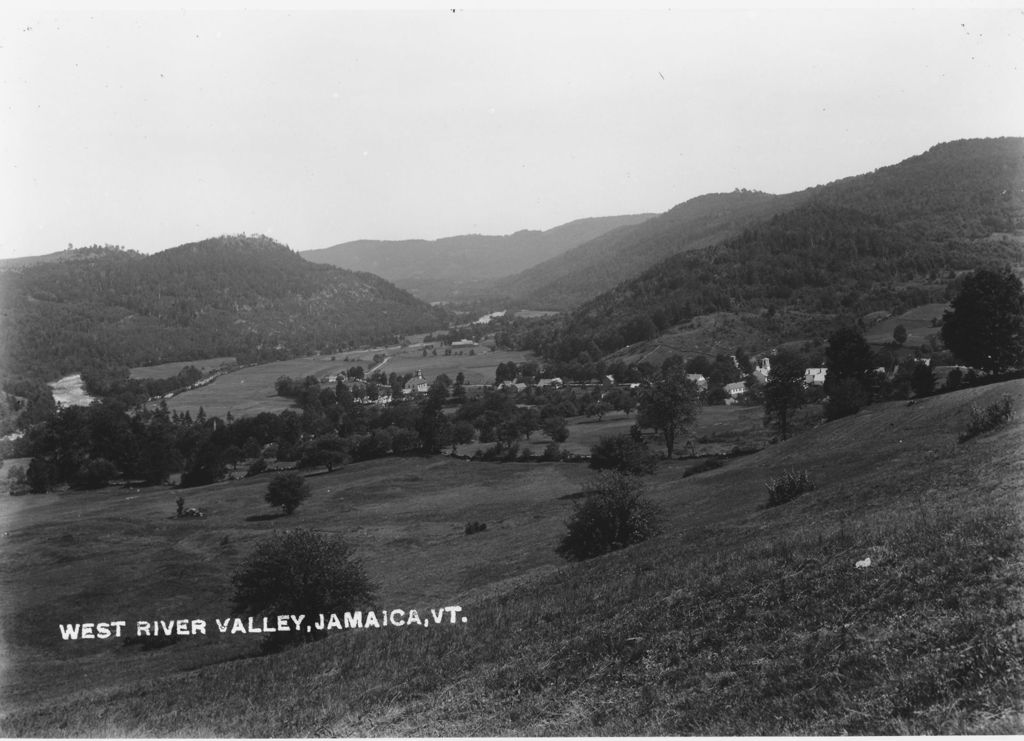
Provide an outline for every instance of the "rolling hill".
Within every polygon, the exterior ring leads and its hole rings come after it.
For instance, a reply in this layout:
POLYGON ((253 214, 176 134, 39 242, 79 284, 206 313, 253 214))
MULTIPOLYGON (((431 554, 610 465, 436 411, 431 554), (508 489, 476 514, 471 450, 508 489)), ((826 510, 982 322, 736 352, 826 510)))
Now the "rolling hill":
POLYGON ((114 248, 90 248, 63 253, 61 259, 0 272, 2 368, 5 375, 50 379, 88 367, 133 366, 217 356, 234 356, 245 362, 282 358, 362 344, 445 326, 445 315, 375 275, 308 263, 293 251, 265 236, 224 236, 171 249, 149 256, 114 248))
MULTIPOLYGON (((673 326, 702 315, 729 312, 741 313, 756 331, 780 341, 805 332, 816 321, 822 327, 844 315, 848 317, 945 300, 949 284, 958 272, 999 264, 1024 265, 1024 138, 957 141, 937 146, 919 156, 868 174, 846 179, 806 192, 803 202, 768 219, 748 224, 738 235, 701 249, 679 252, 577 308, 560 323, 528 339, 527 346, 549 357, 568 361, 584 351, 598 356, 653 338, 673 326)), ((620 245, 628 255, 629 244, 620 245)))
POLYGON ((149 736, 860 735, 1019 733, 1023 728, 1021 635, 1024 541, 1020 518, 1022 419, 958 443, 972 410, 1008 395, 1019 410, 1024 386, 1017 380, 906 402, 881 403, 705 473, 682 479, 686 461, 666 462, 645 486, 662 511, 663 536, 585 563, 563 564, 552 553, 573 495, 586 485, 586 469, 570 464, 476 464, 440 457, 371 461, 309 479, 315 495, 288 523, 335 533, 355 543, 381 588, 380 609, 460 605, 466 624, 345 630, 315 644, 258 657, 253 635, 195 636, 146 650, 122 641, 61 642, 55 623, 75 619, 159 619, 223 616, 234 566, 282 521, 250 514, 263 510, 261 477, 191 490, 188 501, 210 512, 201 522, 173 518, 173 491, 125 497, 125 490, 4 499, 6 601, 0 608, 9 661, 0 731, 9 736, 149 736), (817 488, 783 505, 765 509, 764 481, 786 470, 808 470, 817 488), (461 532, 467 518, 484 518, 491 527, 471 538, 461 532))
POLYGON ((505 236, 464 235, 432 240, 417 239, 396 241, 361 240, 299 253, 312 262, 329 264, 348 269, 375 273, 426 301, 466 300, 488 295, 493 280, 522 270, 605 234, 646 221, 652 214, 580 219, 548 230, 523 230, 505 236))
POLYGON ((760 192, 739 190, 732 193, 702 195, 678 205, 667 212, 640 224, 603 235, 553 258, 495 282, 492 290, 495 295, 506 296, 514 303, 535 308, 555 310, 570 309, 610 289, 621 281, 635 276, 664 259, 677 253, 707 247, 741 232, 746 226, 792 208, 810 197, 806 192, 780 196, 760 192))

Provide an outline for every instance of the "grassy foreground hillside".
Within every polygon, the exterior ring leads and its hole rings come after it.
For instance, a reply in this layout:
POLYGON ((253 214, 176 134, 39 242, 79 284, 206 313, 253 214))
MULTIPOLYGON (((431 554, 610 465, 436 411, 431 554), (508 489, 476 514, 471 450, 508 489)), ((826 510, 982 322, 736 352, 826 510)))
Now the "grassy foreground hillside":
MULTIPOLYGON (((468 623, 456 626, 350 631, 300 649, 86 691, 3 715, 0 729, 5 735, 260 736, 301 735, 653 735, 1019 733, 1024 727, 1024 623, 1021 518, 1024 382, 1014 381, 920 400, 874 406, 707 473, 681 479, 684 462, 669 463, 649 483, 650 496, 665 509, 665 534, 644 544, 583 564, 521 570, 522 580, 472 590, 451 581, 435 594, 456 596, 468 623), (764 479, 792 468, 809 471, 818 488, 784 505, 764 510, 764 479), (1019 416, 1004 426, 960 443, 972 406, 986 404, 1010 393, 1019 416)), ((448 534, 434 552, 383 548, 375 576, 409 583, 408 567, 430 580, 445 564, 426 560, 476 538, 473 557, 482 568, 511 553, 550 552, 556 532, 546 523, 531 537, 530 519, 547 514, 579 482, 564 478, 569 464, 463 465, 467 477, 524 475, 517 541, 499 540, 488 553, 489 530, 470 538, 448 534)), ((419 487, 436 492, 422 506, 440 519, 463 519, 471 505, 456 486, 448 498, 425 482, 459 462, 426 463, 404 487, 399 465, 378 472, 394 507, 415 499, 419 487)), ((499 507, 484 485, 472 495, 499 507)))

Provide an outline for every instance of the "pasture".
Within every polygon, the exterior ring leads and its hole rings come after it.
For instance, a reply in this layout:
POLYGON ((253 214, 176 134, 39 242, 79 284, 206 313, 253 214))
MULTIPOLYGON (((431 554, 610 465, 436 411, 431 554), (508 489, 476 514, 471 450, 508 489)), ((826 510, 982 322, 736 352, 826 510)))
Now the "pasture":
POLYGON ((234 366, 237 362, 235 357, 219 357, 188 361, 181 361, 149 366, 132 367, 129 374, 130 378, 139 380, 150 379, 162 379, 174 377, 186 367, 193 366, 205 375, 221 369, 234 366))
POLYGON ((263 499, 270 474, 188 490, 157 487, 0 498, 0 519, 4 556, 0 625, 7 644, 3 655, 19 668, 2 676, 4 708, 38 705, 83 693, 97 686, 113 686, 250 655, 258 650, 256 637, 212 635, 185 639, 154 651, 126 645, 120 640, 62 641, 57 625, 68 622, 194 618, 227 617, 230 613, 230 574, 261 538, 279 528, 310 527, 339 535, 355 546, 371 577, 380 584, 379 602, 386 607, 427 609, 452 604, 460 596, 490 588, 506 579, 555 567, 560 561, 553 551, 569 503, 559 498, 578 491, 590 472, 580 465, 510 466, 472 463, 440 456, 375 460, 307 478, 314 494, 291 516, 279 516, 263 499), (204 519, 177 518, 175 501, 179 496, 208 515, 204 519), (486 532, 464 536, 464 525, 472 519, 488 523, 486 532))
MULTIPOLYGON (((737 447, 746 450, 763 448, 776 434, 773 429, 763 426, 763 406, 725 405, 703 406, 692 426, 677 438, 675 455, 688 457, 730 454, 737 447)), ((612 410, 601 419, 580 416, 567 419, 569 438, 560 445, 560 449, 576 454, 589 455, 591 447, 598 443, 602 437, 626 435, 636 422, 636 414, 612 410)), ((795 429, 812 427, 821 421, 821 405, 810 404, 798 411, 794 424, 795 429)), ((532 455, 540 456, 551 440, 538 430, 529 439, 519 441, 520 450, 529 449, 532 455)), ((646 430, 645 436, 651 449, 663 455, 665 451, 663 437, 646 430)), ((459 455, 471 455, 494 444, 475 442, 458 448, 459 455)))
POLYGON ((974 407, 1010 394, 1018 410, 1024 406, 1024 382, 1012 381, 918 400, 878 404, 702 474, 682 479, 687 461, 665 462, 645 486, 662 513, 663 536, 584 564, 561 564, 552 551, 571 507, 568 499, 584 488, 591 472, 580 464, 483 464, 442 457, 380 459, 309 478, 315 494, 292 517, 276 517, 262 501, 266 476, 179 492, 210 515, 202 521, 174 518, 176 491, 165 489, 12 497, 0 503, 4 555, 0 575, 7 596, 0 609, 7 660, 0 731, 7 735, 309 736, 506 735, 868 735, 1020 732, 1021 663, 1021 449, 1024 424, 1021 419, 963 444, 957 441, 974 407), (340 633, 311 646, 252 660, 254 637, 187 638, 151 651, 109 642, 62 642, 55 628, 60 621, 225 616, 231 571, 259 539, 275 528, 303 526, 339 533, 356 545, 388 608, 461 604, 470 622, 457 632, 393 630, 340 633), (765 479, 793 469, 808 471, 817 488, 782 506, 765 509, 765 479), (487 531, 466 537, 462 528, 469 519, 487 522, 487 531))
POLYGON ((429 348, 427 356, 423 356, 424 346, 377 348, 339 353, 333 356, 317 356, 280 361, 247 367, 223 374, 208 384, 177 395, 167 402, 169 408, 180 413, 189 412, 195 417, 201 406, 208 416, 225 417, 229 411, 234 417, 253 416, 262 412, 276 413, 295 408, 291 400, 276 395, 275 382, 281 376, 300 378, 312 375, 318 378, 336 375, 354 366, 362 366, 366 372, 375 367, 374 354, 387 353, 387 361, 379 368, 383 373, 414 374, 420 369, 428 381, 445 372, 453 381, 460 371, 465 374, 467 384, 493 383, 497 365, 509 361, 522 362, 530 358, 526 353, 509 351, 493 351, 484 346, 476 348, 474 356, 465 351, 445 357, 441 345, 437 343, 438 354, 434 356, 429 348))
POLYGON ((923 344, 927 343, 927 337, 940 331, 932 322, 941 318, 945 310, 949 308, 949 303, 933 303, 912 308, 900 315, 891 316, 868 328, 865 333, 865 338, 869 344, 879 346, 893 342, 893 330, 901 324, 907 330, 908 336, 903 346, 909 348, 916 348, 923 344))

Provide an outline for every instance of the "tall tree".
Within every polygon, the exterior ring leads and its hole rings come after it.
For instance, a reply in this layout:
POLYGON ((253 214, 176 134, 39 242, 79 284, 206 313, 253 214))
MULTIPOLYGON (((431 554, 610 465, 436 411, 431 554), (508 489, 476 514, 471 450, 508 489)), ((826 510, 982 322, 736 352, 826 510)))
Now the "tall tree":
POLYGON ((695 420, 700 408, 696 385, 686 378, 685 370, 681 364, 673 364, 664 372, 658 373, 654 378, 642 391, 640 400, 638 424, 642 427, 648 427, 661 431, 665 441, 668 459, 672 457, 677 436, 690 424, 695 420))
POLYGON ((774 425, 782 439, 787 439, 793 414, 804 404, 804 365, 803 358, 794 352, 782 349, 771 359, 771 370, 764 391, 764 425, 774 425))
POLYGON ((829 344, 826 350, 826 364, 828 369, 825 384, 825 392, 829 393, 841 380, 854 379, 866 384, 867 375, 874 365, 874 356, 863 335, 856 328, 846 327, 833 332, 829 338, 829 344))
POLYGON ((944 342, 954 355, 968 365, 990 372, 999 373, 1024 363, 1024 293, 1021 281, 1008 268, 997 271, 982 269, 966 277, 960 291, 951 303, 952 309, 944 313, 941 334, 944 342))

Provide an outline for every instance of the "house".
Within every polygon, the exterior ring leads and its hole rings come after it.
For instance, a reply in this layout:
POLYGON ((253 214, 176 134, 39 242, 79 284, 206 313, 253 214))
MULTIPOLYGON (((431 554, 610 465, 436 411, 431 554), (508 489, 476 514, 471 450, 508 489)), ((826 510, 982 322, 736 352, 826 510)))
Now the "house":
POLYGON ((687 380, 692 382, 696 385, 698 392, 703 392, 707 390, 708 386, 707 380, 703 374, 695 374, 689 373, 685 375, 687 380))
POLYGON ((766 356, 758 360, 752 374, 756 381, 761 384, 767 383, 771 370, 770 359, 766 356))
POLYGON ((804 386, 820 386, 824 385, 827 373, 827 368, 823 367, 818 367, 814 368, 806 368, 804 376, 804 386))
POLYGON ((538 388, 545 388, 549 387, 554 388, 561 388, 563 385, 563 380, 559 377, 554 377, 556 378, 540 379, 536 384, 538 388))
POLYGON ((466 339, 460 339, 451 343, 452 348, 472 348, 476 347, 477 343, 472 340, 466 339))
POLYGON ((735 399, 744 394, 748 391, 746 384, 743 381, 726 384, 724 390, 731 398, 735 399))
POLYGON ((418 394, 425 394, 429 389, 429 384, 422 374, 422 370, 417 370, 416 377, 409 379, 405 384, 402 391, 403 395, 418 394))

